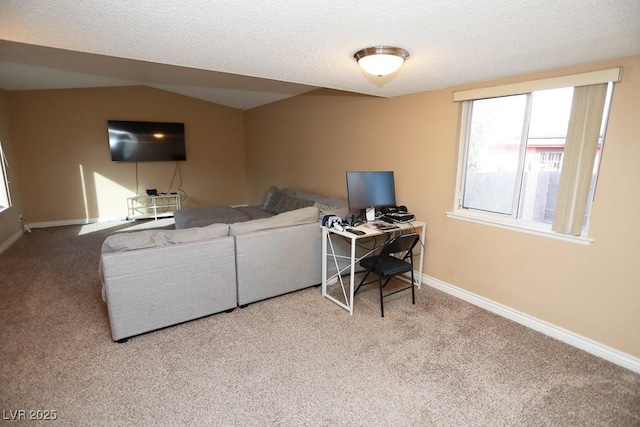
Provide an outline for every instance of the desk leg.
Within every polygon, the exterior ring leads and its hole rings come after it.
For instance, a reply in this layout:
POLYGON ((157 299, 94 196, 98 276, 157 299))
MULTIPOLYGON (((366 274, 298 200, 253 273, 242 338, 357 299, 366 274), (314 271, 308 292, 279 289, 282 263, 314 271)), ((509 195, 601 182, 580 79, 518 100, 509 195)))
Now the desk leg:
POLYGON ((356 247, 356 239, 351 239, 351 243, 350 266, 350 296, 348 304, 349 310, 350 315, 353 315, 355 286, 355 263, 356 257, 355 253, 356 247))
POLYGON ((352 315, 353 313, 354 286, 355 262, 355 238, 351 238, 351 250, 349 267, 341 268, 337 259, 347 258, 336 254, 331 238, 332 233, 325 227, 323 227, 322 234, 323 239, 322 246, 322 296, 332 301, 347 311, 352 315), (328 281, 332 280, 332 286, 334 277, 336 280, 335 284, 341 287, 343 301, 339 300, 328 292, 328 281), (351 268, 349 286, 348 291, 343 279, 342 274, 347 268, 351 268), (336 270, 335 275, 328 279, 328 259, 331 258, 336 270))
POLYGON ((420 290, 421 287, 422 281, 423 266, 425 251, 425 240, 426 228, 426 224, 423 224, 422 227, 421 236, 420 241, 421 239, 421 254, 419 264, 419 271, 417 277, 415 279, 416 284, 420 290))
POLYGON ((323 226, 322 231, 322 287, 321 285, 322 291, 322 296, 325 297, 327 296, 327 244, 328 232, 323 226))

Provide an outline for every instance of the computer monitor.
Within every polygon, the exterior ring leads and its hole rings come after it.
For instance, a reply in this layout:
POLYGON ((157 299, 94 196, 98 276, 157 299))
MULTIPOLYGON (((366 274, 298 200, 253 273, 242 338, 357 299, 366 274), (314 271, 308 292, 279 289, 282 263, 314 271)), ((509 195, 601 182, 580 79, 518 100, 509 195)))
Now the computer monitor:
POLYGON ((371 221, 375 219, 375 209, 383 207, 396 206, 394 175, 394 171, 347 171, 346 176, 349 210, 361 210, 365 211, 365 217, 367 221, 371 221))

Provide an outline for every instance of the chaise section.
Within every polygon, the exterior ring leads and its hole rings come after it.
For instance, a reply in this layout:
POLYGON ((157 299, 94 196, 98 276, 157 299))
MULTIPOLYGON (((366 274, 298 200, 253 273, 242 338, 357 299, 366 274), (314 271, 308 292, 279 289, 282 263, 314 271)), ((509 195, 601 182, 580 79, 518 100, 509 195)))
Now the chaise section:
MULTIPOLYGON (((192 240, 199 235, 206 234, 205 230, 186 230, 188 237, 180 230, 174 231, 169 240, 160 233, 140 237, 144 232, 130 233, 130 239, 137 239, 135 243, 140 249, 112 251, 113 241, 105 240, 101 262, 104 297, 107 304, 113 340, 118 341, 147 332, 231 309, 237 307, 234 238, 229 236, 192 240), (154 247, 143 247, 146 241, 153 241, 159 234, 164 239, 154 247)), ((112 236, 121 240, 122 236, 112 236)))

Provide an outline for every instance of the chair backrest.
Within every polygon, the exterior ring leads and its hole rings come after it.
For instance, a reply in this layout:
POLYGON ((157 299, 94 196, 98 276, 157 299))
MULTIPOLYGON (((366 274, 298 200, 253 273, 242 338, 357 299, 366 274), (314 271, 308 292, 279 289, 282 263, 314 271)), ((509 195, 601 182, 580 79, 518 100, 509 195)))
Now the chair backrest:
POLYGON ((411 252, 419 240, 419 235, 414 232, 412 233, 400 234, 385 244, 381 250, 380 255, 393 254, 406 251, 411 252))

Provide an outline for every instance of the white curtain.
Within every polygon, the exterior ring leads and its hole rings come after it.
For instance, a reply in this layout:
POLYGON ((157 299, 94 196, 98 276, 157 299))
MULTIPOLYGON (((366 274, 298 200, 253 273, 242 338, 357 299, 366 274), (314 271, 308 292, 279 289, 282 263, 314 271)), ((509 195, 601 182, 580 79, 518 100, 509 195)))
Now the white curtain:
POLYGON ((564 156, 558 192, 556 208, 552 229, 556 232, 578 236, 581 233, 585 216, 600 132, 607 89, 607 84, 574 87, 573 102, 564 152, 564 156))

